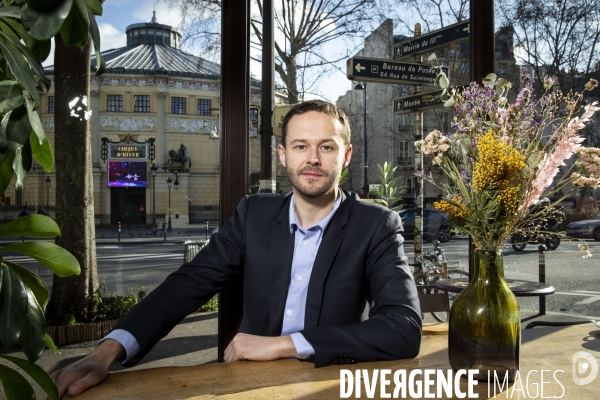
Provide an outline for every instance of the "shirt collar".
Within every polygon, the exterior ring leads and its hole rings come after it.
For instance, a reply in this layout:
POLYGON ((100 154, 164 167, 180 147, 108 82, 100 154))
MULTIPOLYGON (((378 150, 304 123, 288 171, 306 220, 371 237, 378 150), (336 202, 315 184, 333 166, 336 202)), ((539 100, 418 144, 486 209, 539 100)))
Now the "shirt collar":
MULTIPOLYGON (((341 200, 341 195, 338 189, 338 195, 333 207, 332 211, 325 217, 306 230, 309 230, 318 227, 323 231, 325 230, 339 207, 341 200)), ((292 193, 289 211, 290 230, 293 234, 295 228, 302 228, 295 212, 295 197, 292 193)))

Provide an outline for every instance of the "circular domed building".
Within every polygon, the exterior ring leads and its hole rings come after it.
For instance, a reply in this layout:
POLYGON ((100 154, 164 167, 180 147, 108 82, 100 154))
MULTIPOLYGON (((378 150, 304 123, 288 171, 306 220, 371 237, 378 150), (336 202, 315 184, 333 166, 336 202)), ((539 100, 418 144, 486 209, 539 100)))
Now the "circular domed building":
MULTIPOLYGON (((102 51, 107 67, 104 75, 91 77, 90 121, 96 221, 97 225, 132 224, 151 224, 156 213, 156 221, 163 224, 168 218, 170 197, 172 228, 188 227, 195 224, 206 224, 206 219, 216 219, 218 214, 219 188, 219 145, 220 65, 181 50, 181 34, 176 28, 158 23, 154 17, 151 22, 129 25, 126 30, 127 43, 125 47, 102 51)), ((31 210, 36 205, 54 204, 53 172, 49 174, 36 165, 33 171, 27 175, 22 192, 16 192, 11 185, 5 193, 6 202, 20 205, 28 203, 31 210)), ((253 80, 251 89, 250 130, 251 144, 250 171, 259 171, 260 142, 257 137, 260 100, 260 82, 253 80)), ((41 110, 42 123, 52 144, 54 137, 54 105, 56 96, 53 85, 48 93, 43 95, 41 110)), ((53 81, 54 75, 53 67, 48 67, 45 74, 53 81)), ((283 103, 284 97, 276 93, 276 103, 283 103)), ((95 70, 96 59, 92 56, 92 70, 95 70)))

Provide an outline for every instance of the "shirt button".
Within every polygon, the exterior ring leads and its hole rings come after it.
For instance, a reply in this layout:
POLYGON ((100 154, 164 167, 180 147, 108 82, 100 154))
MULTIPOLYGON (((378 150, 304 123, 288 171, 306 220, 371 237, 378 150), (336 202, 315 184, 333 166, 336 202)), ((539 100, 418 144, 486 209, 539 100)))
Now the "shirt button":
POLYGON ((302 276, 297 276, 297 280, 300 281, 303 279, 302 276))
POLYGON ((311 243, 307 240, 305 242, 304 240, 304 245, 307 246, 311 243))
POLYGON ((289 316, 290 315, 292 315, 292 311, 290 310, 288 310, 286 314, 289 316))

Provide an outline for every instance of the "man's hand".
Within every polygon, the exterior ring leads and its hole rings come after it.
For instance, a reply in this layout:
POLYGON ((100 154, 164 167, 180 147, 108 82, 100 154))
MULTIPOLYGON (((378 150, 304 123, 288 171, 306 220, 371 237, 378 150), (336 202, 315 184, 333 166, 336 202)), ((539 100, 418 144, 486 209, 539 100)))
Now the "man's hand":
POLYGON ((73 397, 80 394, 89 388, 97 385, 103 381, 108 375, 108 370, 111 364, 124 355, 125 351, 122 345, 118 342, 112 339, 108 339, 103 342, 84 358, 62 369, 55 371, 51 376, 58 387, 60 398, 68 391, 69 396, 73 397))
POLYGON ((297 356, 295 345, 289 335, 277 337, 268 337, 252 335, 242 333, 238 333, 225 350, 224 354, 224 358, 226 362, 241 360, 266 361, 297 356))

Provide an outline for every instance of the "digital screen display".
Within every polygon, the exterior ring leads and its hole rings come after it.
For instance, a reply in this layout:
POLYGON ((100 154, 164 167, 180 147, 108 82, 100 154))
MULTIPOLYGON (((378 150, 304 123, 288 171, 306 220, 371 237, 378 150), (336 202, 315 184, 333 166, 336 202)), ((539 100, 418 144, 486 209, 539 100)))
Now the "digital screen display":
POLYGON ((147 187, 147 178, 148 174, 147 167, 147 162, 127 161, 108 161, 108 187, 147 187))

